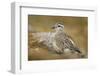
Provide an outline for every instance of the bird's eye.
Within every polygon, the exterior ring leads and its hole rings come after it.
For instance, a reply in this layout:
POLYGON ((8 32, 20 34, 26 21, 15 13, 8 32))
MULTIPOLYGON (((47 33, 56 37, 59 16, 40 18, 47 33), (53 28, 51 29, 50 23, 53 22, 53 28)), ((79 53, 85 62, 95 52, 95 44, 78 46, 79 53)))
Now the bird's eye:
POLYGON ((57 27, 62 27, 60 26, 59 26, 57 27))

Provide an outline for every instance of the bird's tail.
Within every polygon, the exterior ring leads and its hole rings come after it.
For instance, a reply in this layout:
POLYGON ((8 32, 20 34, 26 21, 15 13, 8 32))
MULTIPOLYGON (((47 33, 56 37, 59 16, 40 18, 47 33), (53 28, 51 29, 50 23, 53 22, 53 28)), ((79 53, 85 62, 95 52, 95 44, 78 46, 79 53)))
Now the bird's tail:
POLYGON ((72 47, 72 51, 73 50, 81 54, 82 53, 79 48, 75 47, 72 47))
POLYGON ((81 58, 85 58, 86 57, 82 52, 82 50, 81 52, 79 48, 75 49, 76 52, 78 52, 81 58))
POLYGON ((75 49, 75 51, 81 54, 82 53, 79 49, 75 49))

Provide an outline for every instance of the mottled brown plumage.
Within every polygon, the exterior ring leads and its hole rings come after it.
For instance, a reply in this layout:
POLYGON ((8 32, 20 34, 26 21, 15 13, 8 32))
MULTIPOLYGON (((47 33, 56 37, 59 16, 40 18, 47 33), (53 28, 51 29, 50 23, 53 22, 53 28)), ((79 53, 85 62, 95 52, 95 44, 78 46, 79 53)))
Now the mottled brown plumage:
POLYGON ((72 50, 70 51, 75 51, 79 53, 81 53, 81 52, 78 47, 77 47, 75 43, 70 36, 69 36, 65 33, 63 29, 64 29, 64 26, 61 24, 57 24, 53 26, 53 30, 54 28, 56 30, 55 33, 53 41, 53 45, 56 50, 56 52, 60 54, 64 53, 64 50, 67 49, 72 50))

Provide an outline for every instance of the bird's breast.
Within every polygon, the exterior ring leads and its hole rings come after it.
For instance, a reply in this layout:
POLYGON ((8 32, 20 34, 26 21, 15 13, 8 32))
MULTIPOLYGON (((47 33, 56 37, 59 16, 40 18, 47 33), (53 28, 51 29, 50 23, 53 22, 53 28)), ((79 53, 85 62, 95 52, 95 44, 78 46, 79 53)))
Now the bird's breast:
POLYGON ((53 41, 52 42, 53 47, 55 50, 59 50, 59 48, 56 44, 55 36, 56 34, 55 32, 52 36, 53 41))
POLYGON ((53 41, 53 46, 55 50, 59 50, 59 48, 56 44, 56 41, 53 41))

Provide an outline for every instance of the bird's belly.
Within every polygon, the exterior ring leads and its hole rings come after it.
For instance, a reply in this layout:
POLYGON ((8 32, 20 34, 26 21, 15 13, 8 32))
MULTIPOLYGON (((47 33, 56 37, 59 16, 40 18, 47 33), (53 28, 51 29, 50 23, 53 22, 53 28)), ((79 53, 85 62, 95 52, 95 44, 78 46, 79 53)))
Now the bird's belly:
POLYGON ((67 53, 71 51, 70 49, 64 49, 64 52, 67 53))
POLYGON ((53 47, 55 50, 59 50, 59 47, 57 46, 55 41, 53 41, 53 47))

